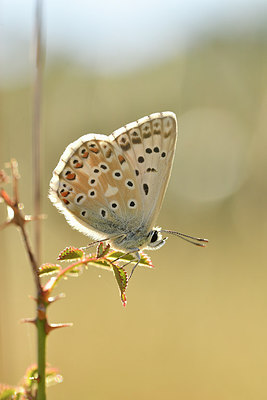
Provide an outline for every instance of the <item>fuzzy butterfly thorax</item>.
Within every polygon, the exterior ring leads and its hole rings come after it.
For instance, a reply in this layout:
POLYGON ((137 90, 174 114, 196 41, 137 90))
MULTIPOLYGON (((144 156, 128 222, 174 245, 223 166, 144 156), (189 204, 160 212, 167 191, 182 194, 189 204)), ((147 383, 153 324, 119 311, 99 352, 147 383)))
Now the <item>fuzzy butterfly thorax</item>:
POLYGON ((54 171, 50 184, 49 198, 52 202, 65 216, 70 225, 92 238, 99 240, 109 238, 112 246, 119 250, 128 252, 138 251, 143 248, 158 248, 165 242, 161 237, 160 230, 156 228, 152 229, 160 209, 170 176, 175 150, 177 135, 177 123, 175 114, 171 112, 162 112, 153 114, 126 125, 108 136, 97 134, 86 134, 67 147, 54 171))
POLYGON ((162 236, 160 232, 160 228, 153 228, 151 231, 147 232, 147 228, 144 226, 138 229, 127 232, 115 238, 110 240, 112 248, 120 250, 126 252, 137 252, 142 249, 147 249, 152 250, 160 248, 165 242, 166 238, 162 240, 162 236))

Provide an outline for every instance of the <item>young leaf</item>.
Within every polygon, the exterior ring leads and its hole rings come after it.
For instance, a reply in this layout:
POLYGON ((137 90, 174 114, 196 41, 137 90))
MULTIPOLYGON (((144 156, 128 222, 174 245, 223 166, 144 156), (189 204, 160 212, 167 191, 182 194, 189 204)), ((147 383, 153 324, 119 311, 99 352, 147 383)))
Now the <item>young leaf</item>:
MULTIPOLYGON (((24 385, 23 385, 26 389, 27 391, 31 391, 32 387, 37 385, 38 370, 36 365, 33 365, 28 368, 24 377, 24 385)), ((62 376, 59 373, 58 369, 51 367, 47 366, 45 371, 46 377, 46 386, 50 386, 57 383, 61 383, 63 380, 62 376)))
POLYGON ((14 388, 1 384, 0 385, 0 400, 11 400, 16 399, 16 394, 17 392, 16 388, 14 388))
POLYGON ((47 386, 51 386, 55 384, 61 383, 63 380, 63 378, 61 374, 60 375, 58 369, 50 367, 47 367, 46 370, 46 384, 47 386))
POLYGON ((61 270, 61 266, 56 264, 44 263, 46 264, 42 264, 39 268, 39 276, 42 276, 52 274, 57 272, 61 270))
POLYGON ((153 265, 150 257, 146 254, 142 252, 140 252, 141 259, 139 264, 138 265, 150 268, 154 268, 154 265, 153 265))
POLYGON ((24 387, 28 390, 32 388, 35 385, 37 385, 38 371, 37 365, 35 364, 34 364, 29 367, 28 367, 26 371, 23 379, 24 383, 24 387))
POLYGON ((104 245, 102 241, 97 248, 97 258, 100 258, 105 256, 108 252, 110 248, 110 244, 104 245))
POLYGON ((126 307, 127 303, 126 293, 125 295, 124 291, 122 294, 121 292, 121 299, 124 307, 126 307))
POLYGON ((93 266, 99 268, 107 270, 112 270, 112 267, 110 263, 104 259, 99 259, 99 260, 96 258, 92 260, 91 259, 90 263, 88 263, 89 266, 93 266))
POLYGON ((126 306, 127 301, 125 292, 128 284, 128 277, 126 272, 122 266, 121 268, 114 265, 113 264, 113 269, 115 277, 117 281, 120 291, 121 295, 121 299, 124 307, 126 306))
MULTIPOLYGON (((132 254, 125 254, 121 252, 117 251, 112 251, 114 252, 109 253, 107 257, 106 258, 111 260, 112 261, 113 261, 119 258, 119 260, 118 261, 134 263, 134 265, 137 261, 136 257, 132 254)), ((139 263, 138 266, 142 266, 146 267, 153 268, 153 265, 150 258, 145 254, 141 252, 140 253, 141 258, 139 263)))
POLYGON ((82 259, 84 256, 84 251, 78 248, 76 248, 71 246, 66 248, 62 251, 61 251, 58 257, 58 260, 63 261, 63 260, 67 260, 82 259))
POLYGON ((83 264, 81 264, 74 266, 74 267, 67 271, 65 275, 68 276, 76 277, 81 275, 83 271, 83 264))

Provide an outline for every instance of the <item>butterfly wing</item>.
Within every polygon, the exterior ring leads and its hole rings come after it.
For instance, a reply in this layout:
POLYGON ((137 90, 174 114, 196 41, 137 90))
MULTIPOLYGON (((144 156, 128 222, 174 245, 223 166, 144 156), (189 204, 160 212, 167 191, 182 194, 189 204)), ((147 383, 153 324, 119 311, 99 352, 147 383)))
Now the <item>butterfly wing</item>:
POLYGON ((135 181, 134 169, 124 156, 123 151, 114 145, 114 138, 110 136, 89 134, 82 137, 67 147, 54 171, 50 186, 49 198, 53 203, 65 216, 70 225, 87 235, 97 239, 103 239, 103 235, 114 236, 124 233, 126 223, 130 230, 137 224, 138 206, 142 204, 142 197, 135 181))
POLYGON ((109 136, 93 134, 85 135, 67 147, 54 171, 50 184, 49 198, 60 211, 64 213, 67 220, 73 227, 94 238, 103 240, 103 235, 114 236, 123 234, 127 226, 128 231, 134 230, 142 225, 148 227, 152 225, 161 205, 170 175, 176 140, 176 119, 173 113, 166 112, 151 115, 117 130, 109 136))
POLYGON ((177 138, 177 122, 175 114, 171 112, 164 112, 152 114, 126 126, 113 133, 114 138, 119 148, 124 151, 124 155, 134 167, 136 178, 142 197, 142 208, 139 209, 142 213, 142 224, 147 227, 148 232, 153 225, 161 207, 171 173, 177 138))

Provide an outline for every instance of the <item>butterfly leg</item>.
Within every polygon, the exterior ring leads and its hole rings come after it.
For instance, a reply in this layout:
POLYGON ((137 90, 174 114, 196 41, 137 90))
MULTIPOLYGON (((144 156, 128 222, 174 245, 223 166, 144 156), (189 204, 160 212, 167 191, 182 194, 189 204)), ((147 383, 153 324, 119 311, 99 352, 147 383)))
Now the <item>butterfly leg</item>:
POLYGON ((111 240, 112 239, 118 238, 122 237, 123 240, 126 235, 124 234, 122 235, 118 235, 95 241, 88 244, 87 246, 79 248, 82 250, 87 250, 89 248, 93 247, 99 243, 111 240))
MULTIPOLYGON (((135 256, 137 260, 136 264, 133 266, 135 267, 133 267, 128 280, 130 280, 131 276, 132 276, 135 269, 138 265, 141 259, 141 257, 139 253, 139 249, 135 249, 129 252, 124 254, 124 256, 130 254, 134 253, 133 256, 135 256)), ((123 265, 123 268, 130 264, 134 260, 132 260, 127 263, 123 265)), ((118 261, 121 257, 121 256, 119 257, 112 262, 114 262, 118 261)))
POLYGON ((136 256, 137 260, 136 264, 134 265, 130 274, 129 279, 130 280, 132 276, 134 271, 138 265, 141 259, 141 257, 138 251, 136 251, 134 255, 136 256))

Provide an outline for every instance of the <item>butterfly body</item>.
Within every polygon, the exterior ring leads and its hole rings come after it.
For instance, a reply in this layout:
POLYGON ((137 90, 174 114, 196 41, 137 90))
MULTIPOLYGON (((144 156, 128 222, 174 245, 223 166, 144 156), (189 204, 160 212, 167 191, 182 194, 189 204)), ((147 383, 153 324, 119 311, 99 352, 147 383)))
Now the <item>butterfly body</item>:
POLYGON ((87 134, 69 145, 66 149, 53 173, 50 185, 49 198, 53 203, 65 216, 68 222, 75 228, 95 239, 100 240, 108 237, 111 245, 114 249, 126 252, 137 252, 145 247, 151 249, 160 247, 166 240, 161 238, 160 229, 153 227, 161 206, 171 172, 177 137, 177 123, 175 114, 168 112, 156 113, 129 124, 107 136, 98 134, 87 134))

